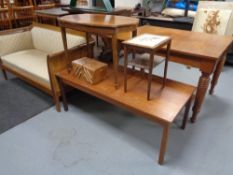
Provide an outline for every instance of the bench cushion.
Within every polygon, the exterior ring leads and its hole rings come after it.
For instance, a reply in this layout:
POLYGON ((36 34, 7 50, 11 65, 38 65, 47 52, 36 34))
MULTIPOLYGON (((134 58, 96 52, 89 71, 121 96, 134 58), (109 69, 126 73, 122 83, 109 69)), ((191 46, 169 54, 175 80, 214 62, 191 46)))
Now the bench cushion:
MULTIPOLYGON (((33 27, 32 31, 31 29, 32 35, 34 48, 38 50, 40 50, 47 53, 53 53, 60 52, 64 50, 63 43, 62 39, 61 32, 47 29, 38 27, 33 27)), ((86 43, 86 41, 85 37, 75 35, 67 34, 67 40, 68 48, 70 48, 81 45, 86 43)))
POLYGON ((38 50, 32 49, 29 50, 19 51, 2 57, 3 66, 4 65, 25 76, 29 77, 33 80, 37 81, 45 86, 50 88, 50 81, 48 72, 47 61, 47 53, 38 50))

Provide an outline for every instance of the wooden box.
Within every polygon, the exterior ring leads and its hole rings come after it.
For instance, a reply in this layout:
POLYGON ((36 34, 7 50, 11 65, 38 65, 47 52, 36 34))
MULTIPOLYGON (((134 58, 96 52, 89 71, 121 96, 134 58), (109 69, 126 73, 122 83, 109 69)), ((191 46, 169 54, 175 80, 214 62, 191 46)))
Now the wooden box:
POLYGON ((106 77, 107 73, 107 64, 101 62, 90 58, 85 57, 73 61, 72 64, 72 71, 74 75, 81 79, 83 79, 89 83, 92 84, 96 84, 103 80, 106 77))

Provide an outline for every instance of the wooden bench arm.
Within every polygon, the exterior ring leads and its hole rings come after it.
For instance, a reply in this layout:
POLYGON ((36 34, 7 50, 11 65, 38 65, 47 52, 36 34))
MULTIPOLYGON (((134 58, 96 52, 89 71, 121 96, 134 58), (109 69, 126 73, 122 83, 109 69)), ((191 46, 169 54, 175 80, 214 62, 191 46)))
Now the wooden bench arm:
MULTIPOLYGON (((52 90, 60 93, 60 91, 58 83, 55 75, 62 70, 66 69, 69 61, 72 61, 79 58, 87 56, 87 46, 88 45, 85 44, 72 48, 68 50, 69 54, 69 60, 66 59, 65 53, 64 51, 53 54, 48 55, 47 58, 47 62, 49 74, 51 86, 52 90)), ((91 48, 92 50, 94 46, 94 42, 92 42, 91 44, 91 48)))

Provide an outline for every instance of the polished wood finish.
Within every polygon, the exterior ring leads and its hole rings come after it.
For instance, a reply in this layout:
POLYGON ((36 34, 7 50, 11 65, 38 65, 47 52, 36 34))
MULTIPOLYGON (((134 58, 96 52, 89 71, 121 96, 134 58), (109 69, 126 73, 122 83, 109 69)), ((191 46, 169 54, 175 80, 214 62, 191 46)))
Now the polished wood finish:
MULTIPOLYGON (((149 33, 153 34, 169 36, 172 38, 173 42, 171 48, 171 54, 179 54, 186 55, 192 57, 200 57, 203 59, 213 60, 217 60, 221 57, 223 56, 225 50, 226 51, 229 47, 229 46, 232 42, 233 37, 225 36, 221 36, 195 32, 186 31, 175 29, 166 28, 151 26, 143 26, 138 28, 138 34, 149 33), (217 45, 215 44, 218 43, 217 45)), ((191 65, 194 66, 196 65, 191 65)))
POLYGON ((91 84, 97 84, 103 80, 104 79, 105 79, 107 72, 107 64, 96 60, 92 58, 84 57, 83 57, 72 62, 72 73, 78 78, 83 79, 87 82, 91 84))
POLYGON ((162 137, 160 145, 160 151, 158 163, 161 165, 164 163, 164 158, 167 147, 168 142, 168 138, 169 134, 170 124, 166 124, 162 126, 164 127, 163 128, 162 137))
MULTIPOLYGON (((146 46, 134 44, 127 41, 125 41, 123 42, 124 48, 124 71, 124 91, 126 94, 127 90, 127 76, 128 58, 128 53, 131 51, 133 54, 133 58, 132 63, 134 59, 135 61, 135 52, 139 51, 139 52, 143 51, 144 52, 149 53, 150 57, 148 60, 149 63, 148 66, 143 66, 143 69, 141 66, 141 69, 144 73, 144 69, 148 69, 149 71, 148 75, 147 96, 147 100, 150 100, 151 83, 152 79, 152 71, 154 67, 154 59, 158 50, 166 46, 166 53, 164 70, 164 74, 162 86, 162 90, 165 87, 167 75, 168 62, 170 53, 171 41, 172 41, 171 38, 167 38, 166 40, 153 47, 149 47, 145 45, 146 46)), ((133 65, 133 70, 136 66, 137 68, 137 65, 133 63, 130 64, 133 65)))
POLYGON ((211 83, 211 86, 209 92, 210 95, 213 95, 215 86, 217 85, 218 81, 219 78, 221 73, 226 61, 226 58, 227 52, 226 52, 223 57, 218 63, 216 67, 216 69, 213 76, 211 83))
MULTIPOLYGON (((211 84, 210 93, 213 93, 214 89, 216 85, 225 62, 225 56, 232 43, 233 38, 229 36, 224 36, 214 35, 203 33, 193 32, 175 29, 166 28, 151 26, 142 26, 137 29, 139 35, 145 33, 161 35, 170 36, 172 39, 172 44, 170 54, 170 61, 176 62, 182 64, 189 66, 198 68, 201 73, 199 80, 196 96, 193 108, 193 116, 191 121, 195 123, 198 113, 200 112, 210 81, 210 77, 213 73, 213 79, 211 84)), ((124 33, 118 36, 118 40, 126 40, 130 38, 129 33, 124 33)), ((161 55, 164 55, 165 49, 164 47, 161 51, 161 55)))
MULTIPOLYGON (((1 60, 0 63, 0 68, 1 68, 3 72, 8 71, 16 75, 25 81, 39 89, 47 93, 53 97, 54 102, 56 106, 57 111, 60 111, 60 106, 59 99, 61 92, 60 94, 60 89, 57 80, 55 76, 56 73, 66 68, 67 62, 71 62, 71 61, 88 55, 87 54, 86 44, 75 47, 68 50, 70 56, 68 61, 66 58, 65 53, 66 52, 62 52, 51 54, 50 53, 47 57, 48 69, 50 80, 50 86, 44 84, 38 83, 34 77, 30 77, 26 74, 19 73, 16 71, 2 64, 1 60)), ((3 35, 21 32, 29 31, 34 26, 36 26, 49 29, 49 30, 60 31, 60 28, 58 27, 47 25, 34 23, 33 26, 16 29, 5 31, 1 31, 0 34, 0 38, 2 34, 3 35)), ((82 36, 86 34, 79 32, 75 31, 67 30, 68 33, 81 35, 82 36)), ((94 41, 90 41, 90 47, 94 47, 94 41)))
MULTIPOLYGON (((132 26, 134 27, 138 25, 138 19, 129 17, 118 16, 110 15, 92 14, 80 14, 78 15, 68 15, 59 19, 60 23, 65 25, 66 23, 76 25, 80 25, 92 27, 111 28, 116 29, 114 28, 132 26)), ((121 29, 122 28, 118 29, 121 30, 121 29)))
MULTIPOLYGON (((65 30, 64 28, 69 28, 91 34, 96 34, 102 36, 110 35, 112 38, 113 64, 114 70, 114 81, 116 89, 118 86, 117 70, 118 68, 118 45, 117 34, 123 32, 131 32, 135 31, 139 22, 138 19, 128 17, 116 16, 109 15, 93 14, 81 14, 77 15, 70 15, 62 17, 58 19, 60 24, 63 38, 65 40, 65 30)), ((64 43, 65 52, 66 50, 66 40, 64 43)))
MULTIPOLYGON (((136 73, 132 73, 129 69, 130 74, 129 75, 128 85, 130 89, 129 93, 124 93, 124 87, 120 86, 117 90, 112 86, 112 80, 114 73, 111 67, 109 67, 108 72, 107 78, 98 84, 94 85, 91 85, 83 80, 78 79, 77 77, 72 74, 69 74, 66 69, 56 75, 60 81, 60 85, 64 88, 64 84, 71 86, 94 96, 108 102, 113 104, 124 108, 135 113, 160 124, 163 128, 163 134, 161 144, 159 159, 159 164, 163 164, 165 155, 169 129, 171 124, 183 108, 190 100, 195 90, 195 87, 181 83, 176 82, 168 79, 165 88, 161 91, 160 87, 163 81, 163 79, 153 75, 153 79, 152 83, 154 88, 152 90, 152 97, 150 101, 147 101, 144 95, 145 87, 145 83, 147 83, 147 80, 141 78, 140 74, 136 73)), ((124 80, 124 74, 121 68, 118 75, 120 82, 124 80)), ((65 96, 65 92, 63 89, 63 97, 65 105, 65 109, 68 110, 67 101, 65 96)))

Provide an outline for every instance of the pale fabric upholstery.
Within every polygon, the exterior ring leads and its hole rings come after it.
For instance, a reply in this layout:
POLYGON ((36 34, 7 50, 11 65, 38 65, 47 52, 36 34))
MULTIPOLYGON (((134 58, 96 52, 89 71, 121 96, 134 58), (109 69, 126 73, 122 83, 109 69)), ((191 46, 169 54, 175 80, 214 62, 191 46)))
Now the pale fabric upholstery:
POLYGON ((0 57, 10 53, 16 52, 22 50, 30 49, 34 48, 32 43, 32 39, 31 32, 29 31, 25 32, 18 33, 5 35, 0 35, 0 57))
MULTIPOLYGON (((198 11, 200 11, 202 9, 214 10, 225 11, 230 10, 231 12, 231 14, 228 21, 228 24, 226 24, 226 27, 224 35, 232 36, 233 34, 233 2, 229 2, 211 1, 200 1, 198 5, 198 11)), ((198 23, 199 19, 200 19, 197 14, 197 16, 194 20, 193 31, 197 31, 198 26, 195 25, 197 25, 201 26, 198 23)), ((226 16, 222 18, 228 18, 227 16, 226 16)), ((224 20, 227 21, 226 19, 224 20)))
POLYGON ((232 10, 222 10, 206 8, 202 8, 197 11, 196 19, 193 25, 193 26, 192 30, 196 32, 201 32, 213 34, 224 35, 227 33, 228 26, 230 23, 230 19, 232 14, 232 10))
MULTIPOLYGON (((62 51, 64 51, 63 43, 61 33, 57 31, 54 31, 38 27, 34 27, 31 32, 32 32, 33 44, 35 48, 44 52, 49 53, 54 53, 62 51)), ((70 48, 86 43, 86 39, 84 38, 85 37, 68 34, 67 33, 67 38, 68 48, 70 48)))
MULTIPOLYGON (((170 8, 166 8, 162 11, 162 15, 166 16, 177 17, 184 16, 185 14, 185 10, 181 9, 170 8)), ((191 17, 195 17, 196 13, 197 12, 189 10, 188 12, 188 16, 191 17)))
MULTIPOLYGON (((11 69, 24 76, 36 81, 46 87, 50 88, 50 80, 48 71, 47 58, 48 54, 56 53, 64 50, 63 45, 61 34, 59 31, 50 30, 39 27, 32 27, 34 28, 30 31, 7 35, 0 35, 0 54, 3 65, 11 69)), ((85 37, 74 35, 67 34, 68 49, 80 45, 86 43, 85 37)))
POLYGON ((33 79, 48 87, 50 87, 50 81, 48 72, 47 61, 47 53, 38 50, 32 49, 28 50, 19 51, 11 54, 10 54, 3 56, 2 59, 3 65, 4 65, 24 75, 31 77, 33 77, 33 79))

